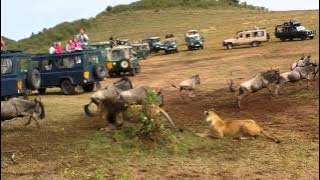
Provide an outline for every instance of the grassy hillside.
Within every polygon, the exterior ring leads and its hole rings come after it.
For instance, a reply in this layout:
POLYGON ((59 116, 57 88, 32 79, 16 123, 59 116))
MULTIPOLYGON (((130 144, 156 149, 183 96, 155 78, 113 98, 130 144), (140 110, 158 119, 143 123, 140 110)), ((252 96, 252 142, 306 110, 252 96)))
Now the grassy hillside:
POLYGON ((206 23, 207 18, 212 19, 212 15, 216 16, 226 14, 230 11, 239 11, 239 12, 256 9, 252 12, 261 12, 265 8, 252 6, 245 3, 240 3, 236 0, 221 0, 219 1, 213 0, 141 0, 128 5, 120 5, 113 7, 106 7, 106 10, 97 15, 95 18, 78 20, 73 22, 64 22, 52 28, 46 29, 45 27, 41 32, 34 34, 29 38, 18 41, 18 48, 33 52, 46 51, 52 42, 57 41, 65 41, 73 37, 78 31, 80 27, 87 29, 90 36, 93 40, 99 41, 104 40, 111 35, 118 36, 124 36, 128 38, 142 38, 150 34, 157 34, 163 36, 163 33, 170 31, 182 33, 187 29, 180 28, 183 27, 189 28, 205 27, 209 24, 206 23), (186 25, 186 20, 193 19, 197 21, 193 24, 194 20, 186 25), (178 25, 182 27, 175 27, 178 25))

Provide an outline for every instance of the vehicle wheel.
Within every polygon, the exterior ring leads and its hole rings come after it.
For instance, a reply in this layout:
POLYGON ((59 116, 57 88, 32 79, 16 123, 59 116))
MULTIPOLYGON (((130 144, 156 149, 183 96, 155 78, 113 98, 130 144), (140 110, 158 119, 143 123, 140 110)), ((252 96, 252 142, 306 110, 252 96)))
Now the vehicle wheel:
POLYGON ((288 40, 293 41, 293 38, 291 38, 288 40))
POLYGON ((306 37, 304 36, 302 37, 301 38, 302 41, 306 40, 306 37))
POLYGON ((252 42, 252 47, 256 47, 260 44, 258 42, 252 42))
POLYGON ((191 51, 192 49, 189 45, 188 47, 188 51, 191 51))
POLYGON ((199 48, 204 49, 204 46, 203 45, 199 48))
POLYGON ((76 93, 76 91, 75 86, 69 81, 71 80, 64 80, 61 82, 61 86, 62 92, 66 95, 71 95, 76 93))
POLYGON ((287 40, 284 38, 280 38, 280 40, 283 42, 287 40))
POLYGON ((233 47, 232 43, 228 43, 226 47, 228 48, 226 49, 232 49, 233 47))
POLYGON ((92 92, 94 89, 94 84, 90 84, 88 85, 83 85, 82 87, 85 92, 92 92))
POLYGON ((315 37, 309 37, 310 41, 311 40, 315 37))
POLYGON ((136 74, 136 69, 134 68, 132 68, 130 74, 131 76, 135 76, 136 74))
POLYGON ((34 90, 38 90, 40 88, 41 82, 41 77, 40 73, 37 69, 33 69, 30 71, 28 71, 27 77, 28 89, 34 90))
POLYGON ((39 88, 38 91, 40 95, 45 95, 46 93, 46 88, 39 88))

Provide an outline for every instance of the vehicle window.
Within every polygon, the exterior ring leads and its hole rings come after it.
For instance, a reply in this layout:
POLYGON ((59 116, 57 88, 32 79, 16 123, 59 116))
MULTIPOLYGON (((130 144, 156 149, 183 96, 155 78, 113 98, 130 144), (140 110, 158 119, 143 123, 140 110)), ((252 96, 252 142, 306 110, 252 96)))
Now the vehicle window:
POLYGON ((5 59, 1 59, 1 74, 8 74, 13 72, 13 67, 12 60, 8 58, 3 58, 5 59))
POLYGON ((53 64, 53 60, 42 60, 41 63, 41 69, 47 71, 51 71, 52 69, 53 64))
POLYGON ((112 60, 117 60, 124 59, 125 58, 125 54, 124 51, 118 50, 114 50, 116 51, 112 51, 112 60))
POLYGON ((263 37, 264 35, 264 31, 257 31, 256 34, 257 32, 257 37, 263 37))
POLYGON ((238 35, 239 38, 243 38, 243 34, 241 33, 239 34, 238 35))
POLYGON ((56 66, 57 64, 58 68, 72 68, 74 67, 76 63, 74 58, 70 57, 63 57, 65 58, 61 59, 58 60, 56 66))
POLYGON ((249 33, 245 35, 246 38, 250 38, 251 37, 251 33, 250 35, 249 33))
POLYGON ((28 59, 22 58, 22 60, 21 58, 19 62, 20 68, 20 72, 27 72, 29 68, 28 61, 28 59))
POLYGON ((88 62, 89 60, 89 64, 98 64, 99 62, 98 56, 96 55, 90 55, 89 58, 88 62))
POLYGON ((298 31, 302 31, 307 29, 303 26, 300 26, 296 27, 297 32, 298 31))

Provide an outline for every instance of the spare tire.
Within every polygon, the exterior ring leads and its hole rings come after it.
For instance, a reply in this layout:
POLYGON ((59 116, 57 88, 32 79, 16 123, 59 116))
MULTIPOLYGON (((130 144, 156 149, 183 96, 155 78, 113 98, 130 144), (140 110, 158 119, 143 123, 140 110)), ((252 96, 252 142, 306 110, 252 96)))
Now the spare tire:
POLYGON ((105 67, 106 66, 101 65, 97 65, 96 67, 95 65, 94 71, 95 75, 99 80, 103 80, 107 75, 107 71, 105 67))
POLYGON ((29 70, 27 74, 27 81, 28 89, 34 90, 38 90, 40 88, 41 82, 41 77, 40 72, 36 69, 31 69, 33 70, 29 70))

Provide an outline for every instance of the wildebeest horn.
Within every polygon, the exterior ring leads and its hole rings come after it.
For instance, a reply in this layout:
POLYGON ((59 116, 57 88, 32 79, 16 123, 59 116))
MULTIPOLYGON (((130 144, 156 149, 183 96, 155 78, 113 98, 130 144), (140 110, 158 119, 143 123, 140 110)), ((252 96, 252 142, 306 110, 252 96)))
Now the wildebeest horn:
POLYGON ((95 117, 97 114, 91 112, 89 108, 89 106, 93 103, 97 106, 99 105, 95 103, 97 102, 95 102, 91 100, 92 101, 88 104, 84 105, 84 110, 86 115, 90 117, 95 117))

